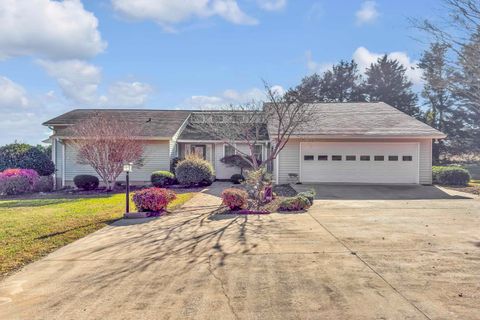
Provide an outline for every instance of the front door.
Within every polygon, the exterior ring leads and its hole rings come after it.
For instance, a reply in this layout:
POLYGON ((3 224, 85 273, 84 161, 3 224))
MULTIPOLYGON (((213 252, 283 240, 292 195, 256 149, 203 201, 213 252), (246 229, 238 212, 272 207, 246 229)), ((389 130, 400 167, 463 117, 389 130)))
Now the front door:
POLYGON ((192 145, 191 148, 191 153, 194 154, 199 157, 203 159, 206 159, 206 145, 192 145))

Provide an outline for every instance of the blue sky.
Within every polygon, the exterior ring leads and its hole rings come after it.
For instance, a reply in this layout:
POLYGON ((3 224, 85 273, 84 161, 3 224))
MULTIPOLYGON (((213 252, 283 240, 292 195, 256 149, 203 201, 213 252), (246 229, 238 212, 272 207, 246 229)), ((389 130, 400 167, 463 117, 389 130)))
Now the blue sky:
POLYGON ((74 108, 202 108, 262 99, 262 78, 281 89, 298 84, 303 76, 316 72, 321 72, 339 60, 355 58, 362 69, 384 52, 398 59, 409 68, 409 76, 418 90, 421 86, 421 72, 412 68, 426 46, 414 39, 419 33, 409 26, 408 17, 429 18, 439 13, 438 1, 340 0, 301 1, 285 0, 140 0, 136 1, 120 0, 69 0, 61 1, 39 0, 3 0, 0 7, 0 49, 0 110, 2 111, 0 145, 17 140, 35 144, 48 137, 48 130, 40 126, 41 122, 74 108))

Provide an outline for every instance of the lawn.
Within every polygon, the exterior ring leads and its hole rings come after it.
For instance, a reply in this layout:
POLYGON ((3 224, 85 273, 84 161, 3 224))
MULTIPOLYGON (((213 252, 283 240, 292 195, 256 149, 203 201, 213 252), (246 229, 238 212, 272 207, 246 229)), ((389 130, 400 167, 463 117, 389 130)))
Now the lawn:
MULTIPOLYGON (((59 248, 101 228, 108 224, 122 217, 125 204, 125 194, 114 194, 112 195, 90 196, 76 196, 62 195, 55 198, 31 198, 0 201, 0 277, 59 248)), ((190 199, 195 193, 177 194, 177 199, 169 205, 169 210, 173 210, 190 199)), ((135 208, 132 202, 131 208, 135 208)))

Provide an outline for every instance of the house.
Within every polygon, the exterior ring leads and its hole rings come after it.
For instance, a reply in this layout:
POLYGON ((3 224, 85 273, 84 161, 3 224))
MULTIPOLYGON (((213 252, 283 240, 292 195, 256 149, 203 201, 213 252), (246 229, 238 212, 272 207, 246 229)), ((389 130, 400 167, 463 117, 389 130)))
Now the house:
MULTIPOLYGON (((432 140, 445 138, 444 134, 382 102, 374 103, 321 103, 311 104, 315 115, 314 124, 295 131, 271 168, 276 183, 300 182, 305 183, 361 183, 384 184, 432 184, 432 140)), ((51 137, 53 160, 57 168, 56 177, 57 187, 72 185, 74 176, 81 174, 96 174, 90 166, 76 163, 76 151, 70 142, 73 137, 71 127, 77 122, 98 113, 104 113, 111 117, 127 119, 144 127, 142 135, 146 144, 143 167, 133 170, 131 177, 133 183, 144 184, 149 182, 151 172, 158 170, 169 170, 171 160, 176 157, 182 157, 190 153, 196 153, 212 163, 215 170, 217 179, 229 179, 232 174, 238 173, 239 169, 226 166, 220 159, 235 152, 235 149, 207 132, 199 132, 192 123, 195 115, 215 112, 216 111, 184 110, 76 109, 43 123, 54 131, 51 137)), ((267 123, 255 148, 256 156, 260 159, 265 159, 272 144, 270 137, 275 129, 275 123, 267 123)), ((237 149, 247 148, 245 144, 238 140, 237 149)), ((223 121, 219 117, 218 121, 221 126, 223 121)))

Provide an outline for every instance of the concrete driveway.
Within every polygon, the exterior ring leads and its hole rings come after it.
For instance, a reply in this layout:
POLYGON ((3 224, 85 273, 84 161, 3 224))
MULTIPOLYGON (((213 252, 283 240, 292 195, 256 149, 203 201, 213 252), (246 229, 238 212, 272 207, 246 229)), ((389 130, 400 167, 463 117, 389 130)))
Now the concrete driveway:
POLYGON ((209 213, 219 204, 219 198, 208 194, 199 194, 180 213, 158 219, 135 222, 121 221, 67 246, 32 264, 0 283, 0 319, 480 319, 480 201, 476 199, 395 200, 319 200, 306 214, 273 214, 265 216, 213 216, 209 213))

